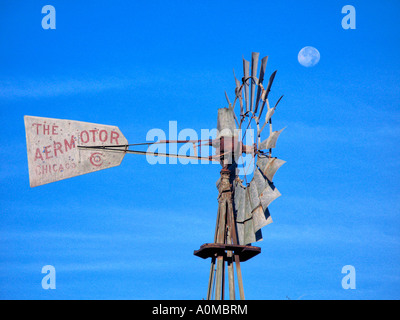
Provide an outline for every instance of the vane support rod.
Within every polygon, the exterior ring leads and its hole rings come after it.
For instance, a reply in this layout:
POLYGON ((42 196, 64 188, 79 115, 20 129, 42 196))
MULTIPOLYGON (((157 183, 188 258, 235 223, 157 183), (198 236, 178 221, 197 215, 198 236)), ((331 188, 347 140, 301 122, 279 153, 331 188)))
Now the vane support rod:
POLYGON ((210 161, 219 162, 219 159, 220 155, 216 156, 203 157, 199 156, 182 155, 178 154, 174 154, 155 152, 132 150, 127 149, 128 145, 120 145, 119 148, 115 148, 116 146, 109 147, 107 146, 78 146, 78 148, 83 149, 87 149, 104 150, 112 152, 119 152, 133 154, 151 156, 157 156, 174 158, 189 159, 193 159, 210 161), (123 149, 121 148, 124 147, 123 149))

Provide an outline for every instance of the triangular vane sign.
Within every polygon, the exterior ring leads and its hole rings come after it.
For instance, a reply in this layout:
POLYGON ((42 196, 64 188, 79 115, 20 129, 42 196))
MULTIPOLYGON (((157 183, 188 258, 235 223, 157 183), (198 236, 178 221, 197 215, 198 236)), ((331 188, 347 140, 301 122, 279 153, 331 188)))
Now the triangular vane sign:
POLYGON ((30 186, 33 187, 100 170, 118 166, 124 157, 125 153, 120 151, 129 143, 118 127, 78 121, 56 119, 28 116, 24 117, 26 137, 30 186), (115 148, 115 150, 102 150, 78 148, 78 146, 116 146, 121 145, 121 148, 115 148))

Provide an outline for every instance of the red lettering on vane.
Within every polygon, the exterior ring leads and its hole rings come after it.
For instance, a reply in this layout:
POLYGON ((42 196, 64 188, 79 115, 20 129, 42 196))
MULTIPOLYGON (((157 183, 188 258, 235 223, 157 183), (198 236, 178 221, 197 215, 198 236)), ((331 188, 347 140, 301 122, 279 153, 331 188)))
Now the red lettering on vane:
POLYGON ((98 130, 99 129, 93 129, 95 130, 90 130, 88 131, 92 133, 92 134, 93 140, 92 138, 93 142, 96 142, 96 136, 95 135, 98 130))
POLYGON ((37 165, 35 169, 36 176, 37 175, 46 175, 50 174, 51 175, 64 172, 65 171, 72 170, 76 168, 76 164, 74 162, 68 163, 68 162, 64 164, 58 164, 46 165, 48 164, 42 165, 37 165))
POLYGON ((46 135, 46 132, 48 136, 50 133, 50 125, 45 125, 44 123, 43 128, 43 134, 46 135))
POLYGON ((80 135, 80 139, 82 143, 86 143, 89 142, 89 133, 85 130, 83 131, 82 131, 80 135), (85 140, 84 138, 85 135, 85 140))
POLYGON ((119 136, 118 132, 112 131, 111 134, 111 144, 113 144, 113 140, 115 140, 117 145, 118 145, 118 140, 119 136))
POLYGON ((42 125, 38 123, 33 123, 32 126, 36 126, 34 125, 38 126, 36 127, 37 131, 37 135, 39 135, 39 127, 42 125))
POLYGON ((35 153, 35 157, 34 161, 37 161, 35 160, 39 159, 43 161, 44 160, 41 152, 39 148, 37 148, 35 153))
POLYGON ((54 156, 57 157, 57 151, 58 151, 62 154, 63 152, 61 148, 62 148, 62 144, 59 142, 54 142, 54 156))
POLYGON ((72 150, 70 149, 75 148, 75 140, 74 136, 71 136, 71 139, 69 144, 66 138, 65 140, 64 138, 65 152, 69 151, 68 150, 68 149, 72 150))
POLYGON ((49 155, 51 152, 51 145, 44 147, 44 151, 46 159, 50 159, 54 157, 53 156, 49 156, 49 155))
POLYGON ((106 142, 108 137, 108 134, 106 130, 101 130, 99 134, 99 138, 101 142, 106 142))
POLYGON ((37 123, 33 123, 32 126, 35 127, 36 125, 36 133, 37 135, 41 134, 46 135, 58 135, 57 128, 59 127, 55 125, 49 125, 37 123))

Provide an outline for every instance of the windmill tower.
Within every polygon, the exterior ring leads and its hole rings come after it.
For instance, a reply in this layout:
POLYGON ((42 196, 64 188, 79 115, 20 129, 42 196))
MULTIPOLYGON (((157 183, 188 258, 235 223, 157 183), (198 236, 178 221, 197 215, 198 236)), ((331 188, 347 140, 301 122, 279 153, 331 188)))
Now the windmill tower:
POLYGON ((273 132, 271 119, 282 96, 278 100, 272 109, 269 104, 268 96, 277 71, 272 73, 265 89, 263 84, 268 56, 262 59, 258 79, 257 75, 259 53, 252 53, 250 73, 250 62, 243 59, 243 77, 240 82, 235 76, 235 98, 232 105, 226 93, 228 107, 218 109, 217 129, 218 133, 214 140, 168 140, 131 144, 130 145, 118 127, 77 121, 28 116, 24 116, 26 137, 30 186, 34 187, 88 173, 117 166, 121 163, 126 153, 132 154, 204 160, 219 162, 222 167, 217 184, 218 192, 218 211, 215 231, 214 242, 203 244, 194 254, 202 258, 211 258, 211 264, 207 295, 207 299, 225 299, 225 265, 228 269, 229 299, 235 299, 235 268, 240 299, 245 299, 241 269, 241 263, 253 257, 261 252, 261 248, 250 245, 262 239, 261 228, 272 222, 268 208, 269 204, 281 195, 272 182, 274 174, 285 161, 272 157, 272 151, 282 130, 273 132), (215 155, 204 157, 196 155, 176 154, 134 150, 129 147, 177 143, 193 143, 193 150, 201 149, 201 146, 212 146, 217 150, 215 155), (253 176, 250 182, 246 181, 250 173, 245 169, 241 180, 238 166, 243 155, 250 158, 248 162, 253 166, 253 176), (255 128, 255 140, 248 144, 244 144, 246 133, 255 128), (269 130, 269 137, 261 142, 261 134, 268 124, 269 130), (235 114, 235 106, 239 101, 238 115, 235 114), (266 108, 265 119, 263 113, 266 108))
POLYGON ((222 108, 218 110, 217 128, 219 133, 213 144, 219 154, 222 167, 217 185, 219 193, 218 198, 218 210, 215 233, 214 242, 203 244, 194 254, 202 258, 211 258, 211 265, 208 286, 207 299, 225 299, 225 266, 228 272, 229 298, 235 300, 235 281, 234 268, 236 267, 237 282, 241 300, 245 299, 240 263, 253 257, 261 252, 261 248, 250 245, 262 239, 261 228, 272 222, 268 208, 269 204, 281 195, 272 182, 274 174, 285 161, 272 157, 271 153, 282 130, 278 131, 272 131, 272 117, 282 96, 278 100, 272 109, 269 104, 268 97, 276 72, 272 73, 265 89, 263 83, 268 56, 262 59, 258 79, 257 74, 259 54, 253 52, 251 62, 251 74, 249 70, 250 62, 243 59, 243 77, 241 83, 236 77, 235 99, 232 105, 226 93, 228 108, 222 108), (238 172, 238 162, 243 153, 250 156, 249 162, 254 171, 252 179, 248 183, 246 171, 244 173, 244 180, 240 179, 238 172), (256 133, 253 145, 244 145, 245 137, 253 123, 256 133), (268 123, 270 136, 265 140, 261 142, 261 134, 268 123), (240 105, 239 117, 235 116, 234 108, 238 100, 240 105), (267 110, 264 121, 260 124, 262 117, 266 104, 267 110))

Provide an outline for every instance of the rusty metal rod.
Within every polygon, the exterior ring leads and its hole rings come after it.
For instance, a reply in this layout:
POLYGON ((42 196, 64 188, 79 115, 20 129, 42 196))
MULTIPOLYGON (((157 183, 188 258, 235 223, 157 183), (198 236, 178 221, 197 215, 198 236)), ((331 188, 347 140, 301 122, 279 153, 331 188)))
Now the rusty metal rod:
POLYGON ((109 151, 116 152, 121 152, 141 155, 158 156, 188 159, 194 159, 212 161, 219 162, 219 159, 221 155, 215 156, 204 157, 196 156, 181 155, 177 154, 173 154, 154 152, 140 151, 136 150, 116 149, 107 147, 97 146, 78 146, 78 148, 85 149, 96 149, 109 151))
POLYGON ((77 147, 94 148, 117 148, 133 146, 150 145, 155 144, 184 143, 197 143, 202 144, 203 141, 205 145, 209 145, 213 143, 212 139, 206 139, 204 140, 163 140, 152 142, 136 143, 132 144, 118 145, 111 145, 91 146, 79 146, 77 147))
MULTIPOLYGON (((223 198, 219 198, 219 217, 217 235, 217 243, 224 244, 225 242, 226 215, 226 200, 223 198)), ((224 257, 218 255, 217 260, 216 282, 215 299, 218 300, 223 299, 224 275, 224 257)))
POLYGON ((208 287, 207 296, 207 300, 211 300, 212 298, 212 291, 215 277, 215 273, 214 269, 215 267, 216 257, 212 257, 211 265, 210 270, 209 280, 208 287))

